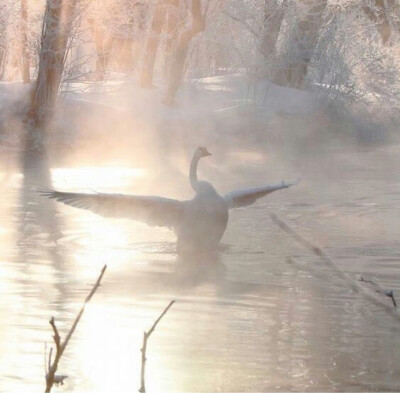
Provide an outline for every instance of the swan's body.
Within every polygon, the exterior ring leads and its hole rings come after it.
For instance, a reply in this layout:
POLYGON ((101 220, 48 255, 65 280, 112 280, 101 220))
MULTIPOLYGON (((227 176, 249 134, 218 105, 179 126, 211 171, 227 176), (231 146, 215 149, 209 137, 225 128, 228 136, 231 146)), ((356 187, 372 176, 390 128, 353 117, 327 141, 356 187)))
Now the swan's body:
POLYGON ((194 199, 183 201, 153 196, 141 196, 114 194, 94 194, 59 192, 50 190, 41 193, 46 196, 77 208, 87 209, 104 216, 134 219, 142 221, 150 225, 172 227, 177 236, 177 252, 189 250, 207 250, 214 249, 220 241, 227 226, 229 215, 229 209, 250 205, 260 198, 274 191, 289 187, 297 182, 279 184, 244 190, 237 190, 221 196, 210 183, 203 181, 198 181, 197 176, 198 163, 201 158, 210 155, 206 149, 201 147, 196 150, 191 163, 189 176, 191 185, 195 193, 194 199))
POLYGON ((229 209, 226 200, 216 192, 212 185, 206 182, 199 182, 198 189, 195 196, 192 200, 184 202, 183 212, 183 216, 181 221, 174 229, 177 236, 177 251, 197 249, 207 250, 215 248, 221 239, 227 226, 229 215, 229 209))

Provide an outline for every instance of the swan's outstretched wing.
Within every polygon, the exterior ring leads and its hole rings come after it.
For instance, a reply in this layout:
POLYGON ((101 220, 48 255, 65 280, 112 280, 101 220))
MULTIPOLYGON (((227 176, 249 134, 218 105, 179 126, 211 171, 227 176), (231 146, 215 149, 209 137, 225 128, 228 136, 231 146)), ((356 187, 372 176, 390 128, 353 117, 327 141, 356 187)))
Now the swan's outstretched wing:
POLYGON ((103 216, 107 217, 132 219, 141 221, 154 226, 162 226, 173 227, 180 222, 183 211, 183 203, 177 200, 153 196, 139 196, 129 195, 100 193, 94 194, 78 193, 62 192, 50 190, 40 191, 40 194, 56 200, 63 203, 77 208, 86 209, 103 216))
POLYGON ((247 206, 252 204, 258 199, 267 195, 272 192, 286 188, 298 183, 298 180, 291 182, 283 182, 279 184, 274 185, 270 185, 249 189, 236 190, 228 193, 224 197, 227 202, 228 202, 229 208, 235 208, 247 206))

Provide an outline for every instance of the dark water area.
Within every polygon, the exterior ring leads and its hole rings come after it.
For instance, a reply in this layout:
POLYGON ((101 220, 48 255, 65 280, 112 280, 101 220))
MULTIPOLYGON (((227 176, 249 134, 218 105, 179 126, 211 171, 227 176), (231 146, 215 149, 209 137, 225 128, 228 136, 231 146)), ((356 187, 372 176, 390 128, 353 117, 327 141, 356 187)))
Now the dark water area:
POLYGON ((331 143, 276 133, 245 144, 231 132, 228 144, 221 143, 215 135, 207 139, 202 130, 191 139, 183 137, 176 143, 161 140, 155 148, 122 163, 120 157, 98 156, 80 161, 78 152, 64 157, 53 154, 12 156, 1 160, 0 247, 0 392, 44 391, 44 352, 52 343, 49 317, 54 316, 63 335, 67 332, 80 306, 105 263, 109 265, 101 286, 89 305, 61 361, 60 372, 69 376, 60 392, 124 392, 137 390, 140 385, 140 352, 142 336, 171 299, 177 301, 149 339, 146 385, 149 392, 274 391, 396 391, 400 389, 400 328, 397 320, 360 293, 356 293, 313 254, 286 235, 269 217, 274 212, 303 236, 324 249, 342 271, 355 280, 361 275, 400 295, 400 149, 398 145, 344 147, 336 140, 331 143), (300 185, 273 194, 246 208, 231 211, 229 225, 218 253, 181 257, 176 257, 173 233, 163 228, 152 228, 133 221, 107 219, 42 198, 33 190, 38 187, 68 190, 116 192, 160 195, 182 199, 191 197, 187 174, 193 147, 205 142, 214 155, 200 164, 200 177, 212 182, 222 194, 233 189, 301 178, 300 185))

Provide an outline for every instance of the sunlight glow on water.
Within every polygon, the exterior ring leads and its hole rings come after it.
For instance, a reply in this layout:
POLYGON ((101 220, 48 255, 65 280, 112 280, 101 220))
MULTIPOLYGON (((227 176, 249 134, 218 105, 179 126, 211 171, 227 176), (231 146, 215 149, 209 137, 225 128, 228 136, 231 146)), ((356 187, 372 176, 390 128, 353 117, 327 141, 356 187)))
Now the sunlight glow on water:
MULTIPOLYGON (((106 304, 101 305, 95 304, 87 307, 84 324, 82 328, 81 344, 78 350, 80 354, 80 368, 87 379, 90 392, 108 392, 112 391, 125 392, 129 386, 134 387, 140 386, 140 378, 141 354, 139 350, 142 345, 143 332, 149 329, 154 319, 158 316, 156 310, 150 313, 138 304, 134 314, 127 319, 123 314, 127 311, 125 307, 120 307, 116 304, 106 304)), ((160 355, 157 345, 158 337, 155 335, 149 339, 148 344, 146 379, 154 392, 162 391, 162 384, 156 382, 164 380, 163 369, 158 363, 160 355)), ((164 321, 164 327, 171 325, 166 321, 164 321)), ((163 335, 160 327, 160 334, 163 335)))
POLYGON ((62 189, 69 188, 91 189, 92 188, 110 188, 125 187, 132 183, 132 179, 144 177, 146 172, 145 169, 121 167, 115 166, 117 167, 90 167, 68 168, 55 168, 51 170, 51 174, 54 187, 62 189))
POLYGON ((136 320, 131 320, 128 326, 123 315, 124 309, 120 309, 117 305, 109 305, 93 305, 88 307, 85 319, 85 325, 82 330, 82 344, 79 349, 81 356, 81 365, 83 374, 89 379, 92 392, 122 391, 132 384, 139 387, 139 382, 137 370, 140 370, 140 362, 137 349, 141 345, 138 339, 142 336, 143 332, 138 330, 136 320))
MULTIPOLYGON (((178 300, 149 340, 146 380, 149 392, 227 391, 356 390, 388 389, 400 381, 396 374, 400 363, 399 336, 387 329, 394 326, 391 319, 336 280, 304 249, 294 244, 271 223, 268 213, 277 212, 285 216, 295 228, 324 247, 345 271, 368 274, 379 279, 385 286, 398 290, 398 262, 397 193, 388 203, 384 203, 380 188, 368 179, 350 188, 337 189, 331 198, 329 193, 309 196, 306 191, 315 184, 275 196, 253 207, 232 211, 229 228, 223 240, 225 248, 217 255, 179 260, 174 253, 174 236, 169 230, 149 227, 132 221, 108 219, 41 198, 31 189, 32 185, 43 185, 47 174, 34 171, 11 176, 13 185, 3 194, 4 202, 0 206, 0 319, 0 392, 16 393, 44 391, 43 369, 44 343, 50 345, 52 332, 47 320, 53 315, 63 336, 68 330, 103 265, 108 265, 102 284, 86 310, 64 355, 59 372, 70 376, 59 391, 85 393, 137 391, 140 385, 140 351, 143 335, 171 299, 178 300), (286 263, 288 256, 295 258, 298 268, 286 263)), ((122 193, 147 180, 148 171, 119 167, 83 167, 79 168, 56 168, 50 171, 55 188, 90 192, 90 188, 122 193)), ((231 154, 231 165, 246 157, 255 163, 262 159, 260 153, 243 152, 231 154)), ((386 186, 395 190, 398 184, 391 178, 386 186)), ((331 183, 317 183, 324 191, 331 183)), ((256 185, 259 177, 245 179, 256 185)))

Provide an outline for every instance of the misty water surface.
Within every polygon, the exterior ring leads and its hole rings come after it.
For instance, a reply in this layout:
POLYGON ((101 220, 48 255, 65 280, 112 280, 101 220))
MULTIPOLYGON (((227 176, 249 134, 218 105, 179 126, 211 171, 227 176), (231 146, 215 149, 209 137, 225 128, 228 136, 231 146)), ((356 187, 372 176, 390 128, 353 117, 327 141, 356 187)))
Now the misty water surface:
POLYGON ((50 316, 54 316, 62 333, 66 332, 104 263, 109 264, 103 283, 89 305, 62 359, 59 372, 69 376, 61 392, 134 392, 139 388, 140 350, 143 331, 147 330, 171 299, 178 300, 149 340, 146 384, 149 392, 230 391, 341 391, 398 390, 400 386, 400 339, 398 322, 380 308, 354 292, 307 250, 296 244, 271 221, 269 213, 276 213, 304 236, 324 249, 342 269, 355 279, 359 273, 385 287, 399 291, 400 259, 400 163, 398 147, 342 148, 339 143, 329 147, 285 146, 279 139, 273 144, 244 146, 239 143, 224 146, 214 140, 207 146, 214 156, 200 163, 200 177, 210 180, 222 193, 236 188, 301 177, 299 186, 273 194, 250 207, 231 212, 230 222, 219 254, 177 258, 174 252, 174 235, 166 229, 148 227, 139 223, 106 219, 38 197, 31 188, 37 186, 86 191, 125 192, 187 198, 192 196, 186 174, 194 145, 184 145, 178 150, 167 148, 151 163, 118 165, 100 160, 64 165, 62 159, 39 157, 6 158, 2 161, 0 219, 0 392, 39 392, 44 390, 44 343, 51 344, 50 316), (289 257, 296 261, 296 267, 286 262, 289 257))

